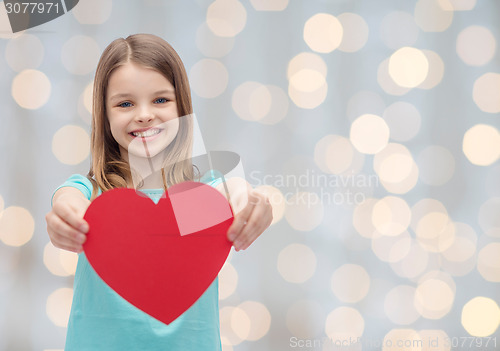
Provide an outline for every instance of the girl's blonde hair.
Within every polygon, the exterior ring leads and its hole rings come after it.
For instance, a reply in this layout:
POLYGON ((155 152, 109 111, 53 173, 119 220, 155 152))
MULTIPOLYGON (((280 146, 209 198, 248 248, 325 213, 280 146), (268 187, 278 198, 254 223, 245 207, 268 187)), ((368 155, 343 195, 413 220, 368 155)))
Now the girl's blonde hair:
POLYGON ((120 38, 115 40, 104 50, 97 67, 94 80, 93 99, 93 112, 91 136, 91 166, 87 177, 94 183, 92 198, 97 196, 98 189, 104 191, 119 187, 126 187, 133 182, 129 162, 122 159, 118 144, 112 136, 108 119, 106 113, 106 95, 109 79, 114 70, 127 63, 131 62, 147 68, 151 68, 165 76, 175 89, 175 93, 178 115, 187 117, 179 118, 179 129, 175 138, 166 149, 167 158, 163 164, 170 166, 168 170, 162 169, 163 182, 165 190, 170 185, 195 178, 191 161, 193 126, 192 115, 192 104, 188 79, 183 63, 174 49, 164 40, 154 35, 148 34, 129 35, 126 39, 120 38))

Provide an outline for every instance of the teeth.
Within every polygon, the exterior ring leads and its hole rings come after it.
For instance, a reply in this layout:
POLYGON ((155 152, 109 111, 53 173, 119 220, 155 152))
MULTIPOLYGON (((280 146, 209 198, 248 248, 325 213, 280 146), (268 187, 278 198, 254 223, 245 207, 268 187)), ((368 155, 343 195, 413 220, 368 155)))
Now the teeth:
POLYGON ((143 132, 132 132, 131 134, 136 137, 149 137, 160 133, 161 130, 159 129, 150 129, 143 132))

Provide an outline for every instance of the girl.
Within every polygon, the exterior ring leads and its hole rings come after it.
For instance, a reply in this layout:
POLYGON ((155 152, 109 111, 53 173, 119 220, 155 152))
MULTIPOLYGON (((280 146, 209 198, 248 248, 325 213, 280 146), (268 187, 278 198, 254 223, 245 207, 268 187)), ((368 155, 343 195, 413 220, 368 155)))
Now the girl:
MULTIPOLYGON (((190 162, 193 127, 192 120, 181 116, 189 116, 192 112, 189 84, 182 61, 172 47, 158 36, 138 34, 115 40, 103 52, 97 67, 94 83, 91 147, 91 167, 87 176, 73 175, 54 193, 52 210, 46 216, 48 233, 55 247, 80 253, 74 283, 74 295, 68 327, 65 350, 183 350, 221 350, 218 309, 218 279, 213 283, 194 305, 169 325, 165 325, 129 304, 104 283, 90 266, 82 250, 89 227, 83 217, 90 202, 103 191, 119 187, 133 187, 141 174, 140 189, 157 202, 167 186, 184 181, 198 179, 190 162), (136 164, 150 164, 153 170, 160 163, 170 167, 160 167, 161 171, 146 175, 130 166, 132 158, 136 164), (136 146, 144 142, 143 149, 136 146)), ((245 187, 245 191, 230 192, 235 218, 227 234, 236 250, 246 249, 272 222, 271 205, 264 195, 245 187), (243 203, 241 211, 234 206, 239 203, 243 203)), ((208 183, 214 186, 216 181, 212 179, 208 183)), ((216 187, 222 191, 222 183, 216 187)), ((230 179, 226 185, 232 187, 230 179)))

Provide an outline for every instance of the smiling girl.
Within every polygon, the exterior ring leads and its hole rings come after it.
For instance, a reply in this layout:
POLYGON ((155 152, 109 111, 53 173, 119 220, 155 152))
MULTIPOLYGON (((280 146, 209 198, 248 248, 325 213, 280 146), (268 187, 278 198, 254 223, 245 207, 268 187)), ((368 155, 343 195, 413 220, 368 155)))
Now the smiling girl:
MULTIPOLYGON (((167 188, 174 184, 198 178, 190 161, 193 135, 192 107, 188 79, 182 62, 173 48, 161 38, 146 34, 138 34, 113 41, 104 51, 98 64, 94 82, 92 130, 91 139, 91 167, 87 176, 73 175, 55 191, 52 201, 53 207, 46 217, 49 236, 54 246, 79 253, 77 269, 75 274, 73 302, 68 327, 65 350, 184 350, 221 350, 218 308, 218 280, 216 279, 197 302, 171 324, 165 325, 136 308, 118 295, 101 280, 89 264, 81 249, 90 228, 83 218, 89 203, 103 192, 114 188, 138 186, 142 192, 157 202, 167 188), (145 173, 139 170, 146 164, 161 171, 145 173)), ((246 249, 272 222, 271 207, 266 197, 248 188, 244 195, 232 194, 234 221, 227 233, 236 250, 246 249), (237 203, 241 203, 241 210, 234 208, 237 203), (249 201, 238 201, 239 197, 249 201)), ((218 180, 212 179, 207 182, 214 187, 218 180)), ((216 187, 226 196, 221 183, 216 187)))

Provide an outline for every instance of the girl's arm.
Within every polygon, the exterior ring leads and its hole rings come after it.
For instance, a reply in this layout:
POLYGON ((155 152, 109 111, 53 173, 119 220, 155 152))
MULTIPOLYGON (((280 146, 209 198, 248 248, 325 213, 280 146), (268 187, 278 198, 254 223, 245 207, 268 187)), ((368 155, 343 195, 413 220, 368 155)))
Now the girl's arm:
POLYGON ((254 190, 247 181, 241 178, 232 178, 216 186, 216 187, 229 201, 234 213, 234 220, 228 231, 228 239, 233 242, 236 251, 243 250, 249 247, 264 231, 271 223, 273 218, 271 205, 267 196, 254 190))
POLYGON ((82 245, 86 239, 86 234, 89 229, 88 223, 82 218, 91 202, 84 196, 80 190, 72 187, 62 187, 55 192, 52 202, 53 203, 52 210, 46 215, 47 229, 52 244, 56 247, 75 252, 82 252, 82 245))

